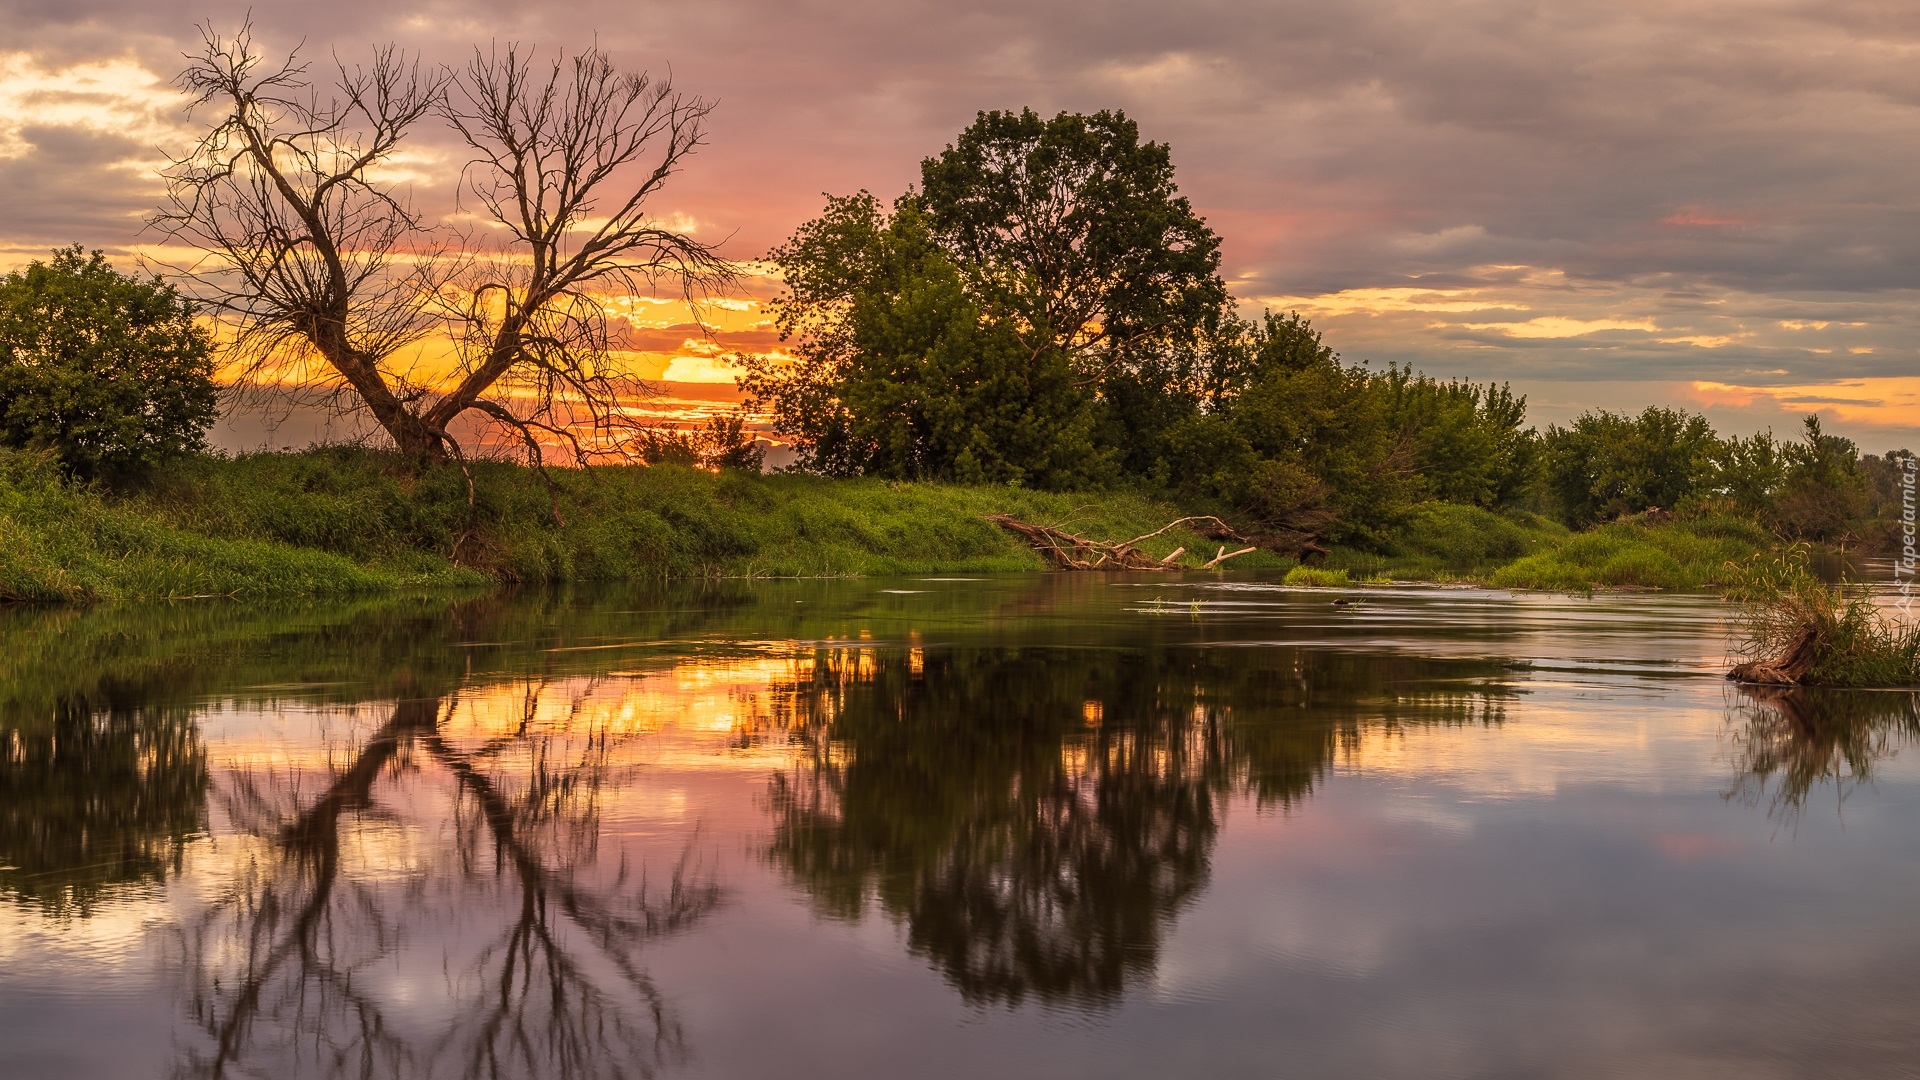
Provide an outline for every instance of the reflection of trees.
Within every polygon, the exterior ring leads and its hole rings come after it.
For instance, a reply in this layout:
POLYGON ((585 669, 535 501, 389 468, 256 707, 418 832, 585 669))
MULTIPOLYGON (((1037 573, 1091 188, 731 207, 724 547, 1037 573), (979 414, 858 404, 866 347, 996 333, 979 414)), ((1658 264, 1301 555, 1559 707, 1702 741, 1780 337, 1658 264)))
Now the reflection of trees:
POLYGON ((1171 917, 1204 887, 1224 796, 1246 791, 1261 805, 1287 806, 1304 797, 1367 723, 1496 721, 1501 714, 1495 672, 1459 664, 1293 652, 1018 650, 976 648, 937 650, 821 650, 805 679, 773 688, 770 714, 811 749, 805 764, 773 785, 771 804, 777 820, 772 852, 830 914, 855 917, 871 899, 905 924, 910 948, 935 963, 970 1001, 1020 1002, 1030 995, 1052 1000, 1107 1001, 1152 969, 1171 917), (1396 685, 1438 673, 1477 680, 1446 693, 1402 693, 1396 685))
POLYGON ((1920 694, 1785 687, 1740 686, 1737 699, 1729 707, 1729 729, 1735 777, 1729 796, 1756 805, 1765 800, 1770 814, 1798 815, 1813 790, 1831 782, 1839 802, 1856 784, 1870 780, 1877 763, 1893 756, 1902 745, 1920 738, 1920 694))
POLYGON ((359 741, 320 791, 307 797, 291 776, 242 774, 221 794, 235 827, 261 844, 252 871, 179 936, 179 956, 199 1037, 182 1049, 181 1076, 646 1076, 685 1053, 680 1028, 641 963, 647 942, 691 925, 718 902, 718 890, 684 857, 663 889, 623 865, 609 872, 595 865, 599 802, 623 740, 603 730, 532 732, 525 727, 479 741, 446 736, 442 699, 405 698, 381 727, 359 741), (450 1002, 444 1019, 427 1031, 393 982, 407 961, 422 954, 436 958, 426 974, 450 1002), (448 802, 452 838, 410 835, 405 812, 448 802))
POLYGON ((187 838, 203 829, 207 765, 197 729, 188 710, 126 701, 110 695, 101 700, 67 697, 46 704, 45 711, 0 722, 0 888, 57 912, 86 914, 115 887, 160 882, 177 870, 187 838))

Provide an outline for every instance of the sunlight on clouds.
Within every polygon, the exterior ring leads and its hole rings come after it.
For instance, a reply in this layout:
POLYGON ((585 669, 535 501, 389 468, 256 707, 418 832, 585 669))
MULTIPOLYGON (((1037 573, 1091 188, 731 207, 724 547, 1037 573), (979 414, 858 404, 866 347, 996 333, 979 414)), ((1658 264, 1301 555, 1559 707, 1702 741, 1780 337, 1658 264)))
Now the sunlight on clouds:
POLYGON ((716 383, 733 384, 738 370, 723 357, 709 356, 682 356, 671 359, 660 377, 664 381, 695 383, 716 383))
POLYGON ((1748 386, 1699 380, 1691 384, 1692 397, 1703 405, 1728 405, 1735 406, 1772 405, 1797 413, 1816 412, 1848 422, 1893 429, 1913 426, 1920 415, 1920 375, 1846 380, 1834 383, 1786 386, 1748 386))
POLYGON ((1435 290, 1406 287, 1388 288, 1358 288, 1314 296, 1281 296, 1256 298, 1259 302, 1276 311, 1297 311, 1308 315, 1325 313, 1329 315, 1374 314, 1409 312, 1476 312, 1494 310, 1527 310, 1526 305, 1499 299, 1483 299, 1473 295, 1476 290, 1460 289, 1435 290))
POLYGON ((33 127, 67 127, 129 138, 148 145, 164 141, 178 133, 176 117, 182 103, 181 95, 162 78, 129 57, 93 61, 56 68, 44 67, 30 52, 0 53, 0 158, 18 158, 33 152, 33 143, 22 132, 33 127))
POLYGON ((1586 320, 1562 316, 1541 316, 1521 322, 1458 324, 1465 329, 1497 333, 1516 338, 1565 338, 1612 330, 1634 330, 1652 332, 1659 330, 1651 319, 1627 320, 1607 318, 1586 320))

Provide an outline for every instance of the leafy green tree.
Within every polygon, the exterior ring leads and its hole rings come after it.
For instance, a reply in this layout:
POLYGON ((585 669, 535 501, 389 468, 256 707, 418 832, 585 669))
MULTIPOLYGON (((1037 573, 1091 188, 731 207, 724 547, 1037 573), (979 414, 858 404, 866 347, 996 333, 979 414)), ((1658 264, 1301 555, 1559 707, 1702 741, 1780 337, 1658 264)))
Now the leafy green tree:
POLYGON ((195 323, 193 306, 157 278, 145 281, 116 272, 99 251, 88 256, 77 244, 0 279, 0 442, 12 447, 50 450, 70 473, 85 478, 118 474, 200 447, 216 412, 217 397, 208 334, 195 323))
POLYGON ((1504 384, 1475 384, 1461 380, 1445 381, 1392 366, 1377 379, 1380 391, 1386 395, 1392 427, 1406 439, 1423 496, 1443 501, 1485 507, 1512 505, 1527 494, 1538 468, 1537 439, 1531 429, 1523 430, 1527 401, 1504 384))
POLYGON ((962 272, 968 292, 987 312, 1010 319, 1029 349, 1050 345, 1071 357, 1076 381, 1097 398, 1100 444, 1113 448, 1125 473, 1165 479, 1164 438, 1173 426, 1197 412, 1209 332, 1229 314, 1229 297, 1218 275, 1219 239, 1178 191, 1168 146, 1141 140, 1137 124, 1120 112, 1061 113, 1049 120, 1025 111, 984 112, 940 154, 923 162, 920 204, 936 241, 962 272))
POLYGON ((1717 482, 1719 489, 1740 513, 1759 518, 1769 510, 1785 479, 1786 460, 1781 447, 1768 431, 1744 438, 1735 435, 1723 441, 1716 456, 1717 482))
POLYGON ((1861 468, 1857 448, 1851 440, 1825 433, 1817 415, 1805 416, 1803 441, 1783 447, 1784 478, 1771 510, 1771 525, 1793 539, 1835 540, 1848 531, 1848 526, 1865 516, 1869 505, 1869 484, 1861 468))
POLYGON ((1550 427, 1545 439, 1547 483, 1566 523, 1575 528, 1654 508, 1670 509, 1712 488, 1716 477, 1715 461, 1721 454, 1721 444, 1704 416, 1655 406, 1635 417, 1604 411, 1585 412, 1568 427, 1550 427))
POLYGON ((1100 374, 1171 338, 1190 338, 1226 303, 1226 289, 1218 276, 1219 240, 1176 189, 1169 147, 1141 140, 1137 124, 1120 112, 1060 114, 1048 121, 1029 110, 984 112, 940 155, 923 161, 921 203, 935 238, 964 272, 975 295, 990 310, 1016 315, 1023 330, 1081 357, 1100 356, 1093 369, 1100 374))
POLYGON ((961 271, 929 234, 925 217, 910 200, 901 200, 889 215, 871 194, 831 199, 826 211, 771 255, 787 282, 787 292, 772 306, 781 334, 796 343, 797 361, 789 365, 745 357, 741 384, 752 403, 773 414, 775 430, 794 439, 802 466, 829 474, 1060 487, 1095 481, 1108 471, 1110 457, 1093 446, 1093 400, 1075 383, 1068 355, 1050 342, 1028 343, 1013 320, 986 310, 966 289, 961 271))

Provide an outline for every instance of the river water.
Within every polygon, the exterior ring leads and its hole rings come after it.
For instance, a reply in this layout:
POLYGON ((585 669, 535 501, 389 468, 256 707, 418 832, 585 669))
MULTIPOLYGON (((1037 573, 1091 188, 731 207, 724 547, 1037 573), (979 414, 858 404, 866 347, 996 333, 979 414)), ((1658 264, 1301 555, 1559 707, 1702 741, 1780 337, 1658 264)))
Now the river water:
POLYGON ((1913 694, 1836 693, 1754 698, 1725 684, 1725 606, 1707 595, 1548 597, 1464 589, 1284 590, 1258 579, 1023 577, 724 583, 663 591, 589 590, 267 608, 215 603, 0 613, 0 1077, 1367 1077, 1920 1075, 1920 793, 1913 694))

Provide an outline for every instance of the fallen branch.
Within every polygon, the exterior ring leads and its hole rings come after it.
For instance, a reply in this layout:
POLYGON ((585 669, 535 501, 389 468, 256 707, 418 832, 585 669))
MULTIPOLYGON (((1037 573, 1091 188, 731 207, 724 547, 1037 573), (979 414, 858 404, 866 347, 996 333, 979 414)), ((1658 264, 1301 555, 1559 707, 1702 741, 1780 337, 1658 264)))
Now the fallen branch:
POLYGON ((1173 568, 1170 560, 1183 552, 1178 552, 1164 560, 1155 559, 1138 550, 1135 545, 1142 540, 1157 536, 1186 521, 1203 519, 1181 519, 1156 532, 1122 543, 1107 543, 1076 535, 1056 527, 1025 522, 1006 514, 987 515, 986 520, 1020 536, 1054 568, 1070 570, 1161 570, 1173 568))
POLYGON ((1211 569, 1228 560, 1242 555, 1257 551, 1257 547, 1249 546, 1228 554, 1222 546, 1218 551, 1215 557, 1203 565, 1202 569, 1211 569))

